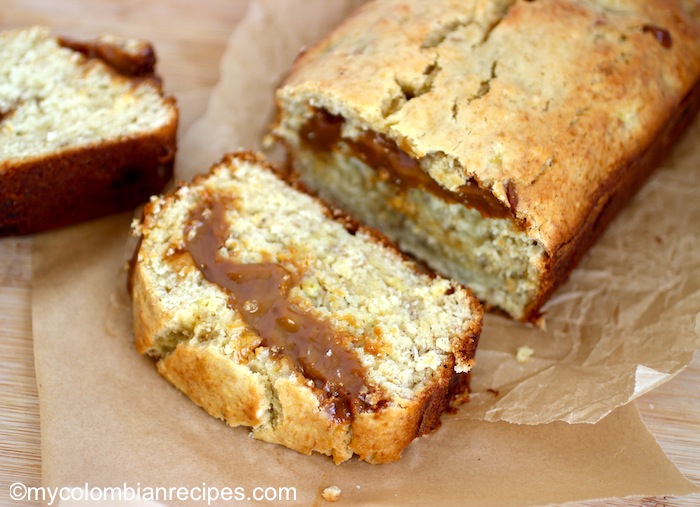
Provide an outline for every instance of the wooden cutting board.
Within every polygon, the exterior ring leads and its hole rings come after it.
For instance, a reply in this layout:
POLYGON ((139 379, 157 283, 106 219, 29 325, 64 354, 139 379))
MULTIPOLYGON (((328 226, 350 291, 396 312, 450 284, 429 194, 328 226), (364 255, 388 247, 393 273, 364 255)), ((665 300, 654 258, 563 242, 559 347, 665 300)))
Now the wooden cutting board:
MULTIPOLYGON (((247 0, 207 0, 203 2, 179 0, 3 0, 0 9, 0 30, 39 24, 51 26, 57 33, 88 38, 107 32, 132 37, 149 39, 154 43, 159 57, 159 71, 164 78, 166 90, 172 93, 211 87, 218 80, 218 64, 229 34, 245 11, 247 0)), ((8 485, 18 481, 30 486, 41 484, 41 463, 38 402, 33 360, 31 320, 31 253, 32 237, 0 239, 0 505, 13 505, 8 498, 8 485)), ((690 367, 671 381, 637 401, 642 417, 669 457, 691 481, 700 483, 700 356, 696 355, 690 367)), ((700 494, 679 499, 654 498, 609 502, 592 502, 581 505, 594 506, 680 507, 700 505, 700 494)))

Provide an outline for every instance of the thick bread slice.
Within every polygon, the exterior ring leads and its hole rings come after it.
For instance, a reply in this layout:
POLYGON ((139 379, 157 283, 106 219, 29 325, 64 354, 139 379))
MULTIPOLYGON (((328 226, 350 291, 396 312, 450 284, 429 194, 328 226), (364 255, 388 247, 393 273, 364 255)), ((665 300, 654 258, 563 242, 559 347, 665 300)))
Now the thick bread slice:
POLYGON ((279 120, 273 133, 287 145, 291 165, 319 195, 393 238, 402 249, 426 261, 433 268, 469 286, 480 299, 520 320, 536 321, 544 302, 668 151, 700 107, 700 3, 689 0, 379 0, 366 3, 326 38, 300 55, 277 94, 279 120))
POLYGON ((147 42, 104 36, 89 42, 79 42, 53 36, 44 27, 0 33, 0 236, 32 233, 132 208, 160 191, 171 177, 176 147, 178 112, 173 97, 163 97, 160 81, 154 74, 155 56, 152 47, 147 42))
POLYGON ((256 154, 231 154, 205 175, 163 197, 152 198, 134 229, 140 238, 130 276, 137 350, 156 358, 159 372, 209 413, 233 426, 250 426, 254 437, 308 454, 314 451, 332 456, 337 463, 356 455, 372 464, 395 461, 414 438, 434 430, 450 400, 466 389, 466 374, 471 368, 481 326, 482 309, 470 292, 458 284, 422 271, 376 232, 360 226, 292 184, 282 181, 256 154))

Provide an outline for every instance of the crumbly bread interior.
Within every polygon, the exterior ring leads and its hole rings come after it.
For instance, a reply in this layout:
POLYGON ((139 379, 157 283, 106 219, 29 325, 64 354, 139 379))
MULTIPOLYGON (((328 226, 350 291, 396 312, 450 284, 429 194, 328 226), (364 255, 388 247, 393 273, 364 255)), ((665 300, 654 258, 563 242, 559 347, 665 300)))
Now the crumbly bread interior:
MULTIPOLYGON (((171 123, 176 113, 173 103, 164 103, 159 84, 145 78, 136 84, 133 79, 121 75, 99 59, 88 59, 85 55, 60 45, 57 39, 41 26, 28 29, 0 33, 0 163, 0 173, 11 168, 12 164, 57 153, 66 150, 134 137, 155 131, 171 123)), ((126 50, 136 42, 122 41, 126 50)))
POLYGON ((332 153, 319 153, 304 147, 297 139, 291 143, 295 166, 303 176, 303 181, 323 198, 356 216, 358 220, 380 230, 399 245, 400 249, 424 260, 437 272, 448 275, 469 287, 480 300, 505 311, 516 319, 525 319, 530 306, 539 292, 541 272, 545 264, 546 254, 541 245, 529 237, 509 219, 484 217, 476 210, 457 203, 450 203, 426 191, 416 188, 401 192, 391 182, 382 180, 375 170, 351 154, 343 153, 342 148, 332 153))
POLYGON ((414 437, 433 429, 448 397, 449 383, 470 369, 481 323, 481 309, 473 296, 457 283, 419 271, 413 264, 372 231, 329 218, 330 210, 316 199, 286 184, 250 154, 228 157, 211 172, 165 197, 151 199, 142 222, 134 227, 141 240, 132 271, 136 343, 139 351, 157 358, 159 371, 211 414, 224 419, 230 424, 251 426, 253 436, 306 453, 314 451, 332 455, 337 463, 356 454, 373 464, 396 460, 414 437), (296 308, 329 325, 343 340, 340 346, 358 358, 371 393, 366 393, 371 410, 353 413, 351 420, 335 420, 319 401, 318 388, 284 355, 263 344, 262 338, 246 324, 239 309, 232 307, 226 290, 206 279, 183 247, 192 236, 193 210, 200 209, 213 199, 226 203, 224 217, 226 240, 217 255, 240 264, 273 263, 283 266, 296 282, 287 297, 296 308))

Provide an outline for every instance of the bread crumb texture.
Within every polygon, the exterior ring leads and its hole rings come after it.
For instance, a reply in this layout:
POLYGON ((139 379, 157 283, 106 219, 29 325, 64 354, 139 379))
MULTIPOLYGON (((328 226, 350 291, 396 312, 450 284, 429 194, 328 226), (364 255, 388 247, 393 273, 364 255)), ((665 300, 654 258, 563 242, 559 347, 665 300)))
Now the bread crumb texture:
POLYGON ((0 174, 12 163, 45 156, 64 150, 137 136, 159 129, 172 122, 173 112, 172 107, 164 107, 160 87, 155 81, 143 80, 137 84, 131 79, 118 73, 101 60, 87 57, 81 53, 59 45, 59 41, 46 28, 35 27, 28 29, 0 33, 0 163, 0 174))
POLYGON ((531 357, 534 353, 534 349, 526 345, 524 345, 517 348, 516 358, 519 363, 526 363, 531 357))
POLYGON ((323 489, 322 495, 323 499, 329 502, 337 502, 341 497, 342 492, 340 488, 336 486, 330 486, 323 489))
POLYGON ((164 197, 152 198, 136 231, 142 237, 131 275, 137 349, 158 359, 158 371, 210 413, 234 425, 251 425, 254 437, 278 443, 304 453, 321 452, 341 462, 355 455, 374 464, 396 460, 412 439, 435 428, 452 394, 450 386, 471 368, 481 324, 481 308, 470 292, 454 282, 420 271, 376 232, 342 220, 330 219, 334 212, 313 197, 288 185, 252 153, 230 155, 207 174, 164 197), (260 301, 231 302, 231 294, 205 278, 186 247, 193 234, 193 211, 208 206, 213 199, 226 204, 221 227, 225 232, 216 253, 223 263, 281 265, 295 282, 285 297, 297 311, 331 327, 335 338, 325 355, 341 352, 359 359, 363 384, 360 405, 353 404, 351 417, 339 418, 328 409, 334 395, 309 372, 320 365, 301 367, 295 362, 291 344, 272 348, 244 317, 257 311, 260 301))

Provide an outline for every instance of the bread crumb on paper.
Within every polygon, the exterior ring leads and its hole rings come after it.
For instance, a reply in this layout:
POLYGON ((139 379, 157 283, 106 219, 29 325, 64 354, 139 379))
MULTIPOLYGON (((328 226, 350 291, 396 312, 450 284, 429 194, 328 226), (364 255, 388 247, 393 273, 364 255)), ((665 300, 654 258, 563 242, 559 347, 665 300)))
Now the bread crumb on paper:
POLYGON ((517 362, 524 363, 528 361, 534 352, 534 350, 525 344, 524 346, 518 347, 516 355, 517 362))
POLYGON ((341 495, 341 489, 336 486, 329 486, 324 489, 322 493, 323 499, 329 502, 336 502, 340 499, 341 495))

